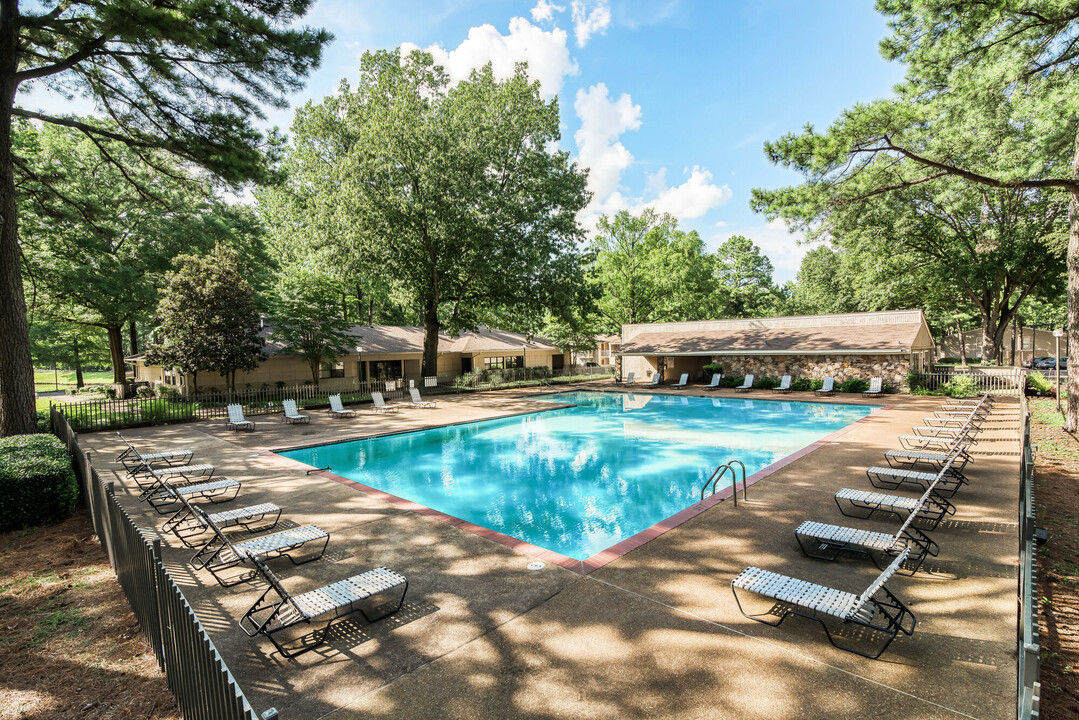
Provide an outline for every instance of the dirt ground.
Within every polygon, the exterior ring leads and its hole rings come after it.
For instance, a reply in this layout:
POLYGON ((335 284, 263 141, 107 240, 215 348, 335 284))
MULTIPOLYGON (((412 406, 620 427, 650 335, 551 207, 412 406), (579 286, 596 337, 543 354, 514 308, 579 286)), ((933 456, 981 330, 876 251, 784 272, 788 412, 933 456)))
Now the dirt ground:
POLYGON ((1079 717, 1079 438, 1062 431, 1062 420, 1052 399, 1032 400, 1032 442, 1037 444, 1035 479, 1035 496, 1039 525, 1049 531, 1049 541, 1038 550, 1038 589, 1040 601, 1040 624, 1043 662, 1041 669, 1041 716, 1047 720, 1073 719, 1079 717))
POLYGON ((118 719, 179 720, 180 715, 163 676, 97 540, 93 536, 86 512, 80 508, 70 519, 58 525, 26 531, 0 534, 0 720, 118 719))

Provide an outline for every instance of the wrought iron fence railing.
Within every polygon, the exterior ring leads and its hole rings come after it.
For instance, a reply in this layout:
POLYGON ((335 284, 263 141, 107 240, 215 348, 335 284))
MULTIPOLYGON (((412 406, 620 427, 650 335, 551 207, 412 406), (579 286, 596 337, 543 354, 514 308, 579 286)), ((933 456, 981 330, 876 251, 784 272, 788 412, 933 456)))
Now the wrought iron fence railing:
POLYGON ((1018 644, 1018 720, 1033 720, 1039 717, 1041 648, 1039 631, 1036 552, 1037 548, 1036 508, 1034 500, 1034 471, 1033 448, 1030 437, 1030 415, 1025 395, 1020 395, 1022 429, 1020 487, 1020 531, 1019 542, 1020 570, 1018 644))
POLYGON ((103 399, 55 403, 53 407, 58 408, 76 431, 105 430, 168 423, 223 418, 227 417, 227 405, 235 403, 243 406, 245 415, 256 416, 282 412, 282 400, 295 399, 300 408, 328 408, 328 395, 340 394, 344 404, 369 402, 373 391, 380 391, 388 401, 407 398, 411 386, 426 394, 500 389, 591 380, 611 376, 613 367, 573 367, 565 369, 525 368, 481 370, 461 376, 425 377, 418 380, 399 379, 368 381, 353 379, 336 379, 332 384, 277 386, 230 391, 218 390, 187 396, 176 394, 154 397, 139 397, 124 399, 103 399))
POLYGON ((113 483, 103 481, 78 443, 77 436, 65 416, 54 407, 50 414, 52 431, 67 445, 93 527, 131 607, 186 720, 261 720, 278 718, 276 710, 271 709, 258 716, 253 709, 177 585, 162 563, 159 538, 149 538, 146 530, 139 528, 115 497, 113 483))

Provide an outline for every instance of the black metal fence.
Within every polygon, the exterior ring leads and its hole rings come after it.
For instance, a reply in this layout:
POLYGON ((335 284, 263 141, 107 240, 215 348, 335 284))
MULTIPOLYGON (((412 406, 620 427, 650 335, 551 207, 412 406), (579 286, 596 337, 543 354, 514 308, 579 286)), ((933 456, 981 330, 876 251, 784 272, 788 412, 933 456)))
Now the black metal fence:
MULTIPOLYGON (((106 553, 133 611, 186 720, 259 720, 209 637, 161 560, 160 539, 147 537, 116 499, 112 482, 104 483, 78 443, 76 434, 63 414, 54 407, 50 415, 52 430, 68 447, 94 530, 106 553)), ((278 716, 275 709, 262 713, 261 720, 270 720, 278 716)))
POLYGON ((106 430, 178 422, 223 418, 227 417, 227 406, 234 403, 242 405, 246 416, 282 413, 281 402, 286 399, 296 400, 298 407, 315 409, 328 407, 328 395, 340 394, 344 405, 369 402, 373 391, 380 391, 388 401, 407 397, 412 382, 425 395, 440 393, 504 389, 592 380, 610 376, 614 369, 609 367, 586 368, 576 367, 540 373, 531 368, 480 371, 457 377, 427 377, 417 381, 394 380, 335 382, 326 386, 300 385, 202 393, 190 396, 176 395, 149 398, 105 399, 56 403, 52 406, 62 413, 75 431, 106 430))
POLYGON ((1018 641, 1018 719, 1023 720, 1033 720, 1039 717, 1040 691, 1040 669, 1041 651, 1039 630, 1036 555, 1037 544, 1036 509, 1034 499, 1034 472, 1033 451, 1030 439, 1030 417, 1025 396, 1021 396, 1022 444, 1020 502, 1020 571, 1018 641))

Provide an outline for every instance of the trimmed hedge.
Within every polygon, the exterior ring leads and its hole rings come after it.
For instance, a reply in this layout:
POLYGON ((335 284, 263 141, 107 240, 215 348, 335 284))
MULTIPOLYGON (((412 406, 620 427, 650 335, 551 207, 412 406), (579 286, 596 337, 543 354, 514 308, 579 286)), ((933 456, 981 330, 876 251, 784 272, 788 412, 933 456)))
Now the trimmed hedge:
POLYGON ((63 521, 70 515, 77 503, 79 492, 70 457, 64 444, 54 436, 46 434, 29 434, 0 438, 0 531, 63 521))

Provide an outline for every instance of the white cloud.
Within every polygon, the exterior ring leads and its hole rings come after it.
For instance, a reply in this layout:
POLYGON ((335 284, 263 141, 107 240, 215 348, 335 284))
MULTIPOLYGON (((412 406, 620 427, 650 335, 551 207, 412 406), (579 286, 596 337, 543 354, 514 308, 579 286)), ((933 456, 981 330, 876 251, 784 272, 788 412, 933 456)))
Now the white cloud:
POLYGON ((589 3, 584 0, 572 0, 571 7, 571 16, 574 23, 574 28, 578 47, 584 47, 593 34, 605 34, 611 20, 611 13, 606 0, 596 0, 594 7, 589 10, 589 3))
POLYGON ((801 243, 805 239, 804 232, 789 233, 785 220, 777 219, 761 225, 737 229, 713 236, 713 248, 717 246, 734 235, 742 235, 753 241, 772 262, 775 268, 774 279, 778 285, 795 278, 804 257, 814 246, 801 243))
POLYGON ((683 172, 689 176, 682 184, 674 187, 663 187, 653 199, 640 201, 634 211, 638 212, 646 207, 651 207, 660 212, 667 212, 681 220, 699 218, 710 210, 727 202, 732 196, 732 191, 726 184, 719 186, 712 183, 713 173, 694 165, 683 172))
POLYGON ((553 20, 554 12, 563 12, 566 6, 558 6, 544 0, 539 0, 535 7, 530 11, 534 22, 549 22, 553 20))
POLYGON ((715 223, 715 227, 721 229, 726 227, 730 224, 729 223, 725 221, 718 221, 715 223))
MULTIPOLYGON (((436 63, 443 66, 454 83, 467 79, 471 71, 491 62, 495 78, 506 79, 513 75, 516 62, 528 62, 528 75, 539 82, 542 94, 548 98, 556 96, 561 90, 566 76, 578 74, 578 64, 570 57, 566 32, 556 27, 547 32, 519 16, 510 19, 508 35, 502 35, 494 26, 487 24, 471 28, 466 39, 456 48, 448 51, 437 44, 430 46, 424 50, 432 55, 436 63)), ((414 43, 401 43, 402 56, 418 48, 414 43)))
POLYGON ((594 194, 593 205, 602 204, 618 190, 622 173, 633 162, 633 156, 618 139, 623 133, 640 127, 642 110, 639 105, 634 105, 630 96, 624 93, 615 101, 610 100, 607 86, 602 82, 588 88, 578 90, 573 108, 581 121, 581 126, 574 136, 578 150, 578 158, 581 164, 589 168, 588 189, 594 194))

